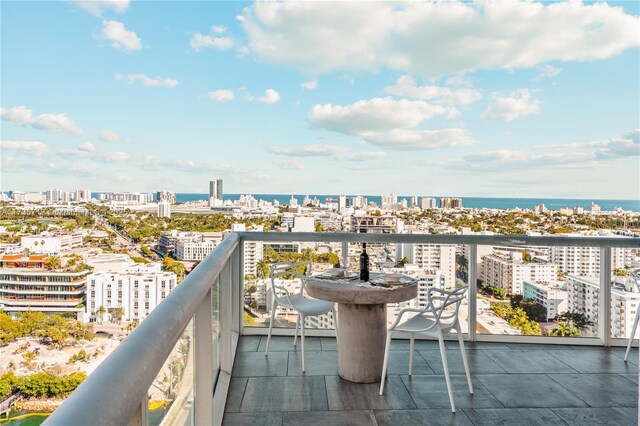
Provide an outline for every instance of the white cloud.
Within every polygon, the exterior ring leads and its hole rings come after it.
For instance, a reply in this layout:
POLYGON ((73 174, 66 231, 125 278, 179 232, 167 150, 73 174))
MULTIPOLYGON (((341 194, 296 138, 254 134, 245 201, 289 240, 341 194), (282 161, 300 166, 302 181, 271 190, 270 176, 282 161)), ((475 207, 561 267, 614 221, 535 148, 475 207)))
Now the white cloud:
POLYGON ((564 69, 547 64, 545 64, 538 67, 539 73, 536 79, 538 81, 544 78, 550 78, 555 76, 561 73, 564 69))
POLYGON ((258 102, 269 104, 277 103, 280 99, 280 96, 278 92, 273 89, 267 89, 264 96, 254 99, 258 102))
POLYGON ((37 141, 0 141, 0 151, 8 151, 19 152, 27 154, 31 156, 42 157, 50 155, 50 152, 48 147, 45 143, 37 141))
POLYGON ((572 150, 590 148, 597 148, 594 152, 594 157, 600 160, 640 156, 640 128, 621 136, 617 136, 606 140, 583 143, 574 143, 557 145, 543 146, 540 148, 559 149, 570 149, 572 150))
POLYGON ((211 31, 219 34, 223 33, 227 31, 227 27, 215 25, 211 27, 211 31))
POLYGON ((292 67, 311 75, 340 71, 375 71, 385 68, 424 77, 433 77, 482 69, 504 69, 531 68, 550 61, 579 61, 604 59, 620 54, 625 50, 640 45, 640 27, 637 17, 624 12, 623 8, 602 3, 562 2, 483 2, 369 2, 364 8, 361 2, 256 2, 253 6, 245 8, 238 18, 248 37, 250 49, 258 56, 269 62, 292 67))
POLYGON ((104 9, 110 9, 120 13, 126 12, 130 4, 130 0, 72 0, 76 5, 81 8, 96 16, 101 16, 104 9))
POLYGON ((35 116, 31 110, 23 106, 17 106, 10 108, 0 108, 0 115, 5 120, 21 126, 30 126, 38 129, 50 131, 60 131, 75 135, 81 135, 82 131, 76 126, 75 122, 62 113, 55 114, 51 113, 47 113, 35 116))
POLYGON ((131 159, 130 155, 123 152, 99 152, 95 146, 95 145, 90 142, 86 142, 80 145, 79 145, 77 149, 67 149, 65 148, 58 150, 58 154, 63 157, 74 157, 87 159, 102 162, 106 162, 110 163, 115 162, 125 162, 131 159))
POLYGON ((462 129, 420 130, 412 129, 427 120, 437 116, 454 117, 460 113, 455 107, 430 104, 424 101, 398 100, 388 97, 363 100, 347 106, 341 106, 328 104, 322 105, 316 105, 311 109, 308 119, 310 124, 315 127, 327 129, 348 135, 361 137, 371 144, 402 150, 425 150, 439 148, 471 145, 477 142, 462 129))
POLYGON ((396 129, 385 132, 364 132, 362 135, 369 143, 384 147, 392 148, 400 150, 428 150, 441 148, 467 146, 473 145, 478 142, 462 129, 456 128, 448 128, 450 129, 426 130, 416 130, 396 129))
POLYGON ((353 104, 345 106, 326 104, 322 105, 318 104, 312 107, 309 116, 309 121, 311 125, 332 130, 351 135, 360 135, 364 132, 373 131, 385 131, 400 128, 413 127, 428 119, 438 116, 455 115, 456 109, 432 104, 422 101, 398 100, 389 97, 385 98, 375 98, 367 100, 361 100, 353 104))
POLYGON ((230 90, 220 89, 219 90, 213 91, 208 93, 208 97, 212 100, 217 101, 221 101, 234 100, 235 98, 234 92, 230 90))
POLYGON ((409 76, 401 76, 396 82, 394 86, 385 87, 385 91, 393 95, 412 98, 414 99, 431 100, 435 103, 439 104, 454 105, 468 105, 482 98, 482 93, 476 90, 468 88, 451 88, 432 85, 417 86, 415 80, 409 76))
POLYGON ((276 162, 276 163, 281 169, 286 170, 302 170, 304 169, 304 165, 298 161, 296 160, 284 160, 286 161, 276 162))
POLYGON ((119 142, 123 141, 122 137, 118 134, 114 132, 107 130, 102 130, 98 135, 99 138, 104 141, 110 143, 119 142))
POLYGON ((103 24, 102 35, 105 39, 112 41, 112 45, 115 49, 124 50, 128 52, 140 50, 142 49, 141 39, 137 36, 135 32, 126 29, 123 23, 117 21, 105 19, 102 23, 103 24))
POLYGON ((192 37, 190 41, 190 47, 197 52, 201 51, 207 48, 211 48, 217 50, 225 51, 231 49, 234 45, 234 39, 227 37, 217 37, 209 35, 204 35, 197 31, 192 37))
POLYGON ((302 89, 309 90, 314 90, 318 87, 318 83, 316 81, 312 80, 311 81, 307 81, 302 83, 301 86, 302 89))
POLYGON ((484 119, 494 119, 507 121, 511 121, 517 118, 526 116, 538 113, 540 109, 541 101, 532 98, 528 89, 519 89, 509 94, 507 97, 500 97, 496 94, 494 94, 495 103, 487 107, 487 108, 481 116, 484 119))
POLYGON ((177 79, 169 78, 157 77, 153 78, 148 76, 144 74, 132 74, 124 75, 119 73, 114 76, 118 80, 126 80, 129 84, 133 84, 137 81, 141 81, 145 87, 159 87, 174 88, 178 83, 177 79))
POLYGON ((387 155, 383 152, 358 152, 349 147, 332 145, 316 144, 317 145, 295 146, 275 146, 270 148, 270 152, 277 155, 296 157, 327 157, 338 160, 353 161, 366 161, 379 159, 387 155))

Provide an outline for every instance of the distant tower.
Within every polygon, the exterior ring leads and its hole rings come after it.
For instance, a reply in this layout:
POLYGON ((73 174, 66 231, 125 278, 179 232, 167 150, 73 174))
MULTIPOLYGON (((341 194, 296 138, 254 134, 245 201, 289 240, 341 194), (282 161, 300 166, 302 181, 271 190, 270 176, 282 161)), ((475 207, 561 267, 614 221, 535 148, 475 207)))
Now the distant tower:
POLYGON ((222 205, 223 197, 223 183, 222 179, 217 179, 210 181, 209 188, 209 204, 211 207, 219 205, 222 205))

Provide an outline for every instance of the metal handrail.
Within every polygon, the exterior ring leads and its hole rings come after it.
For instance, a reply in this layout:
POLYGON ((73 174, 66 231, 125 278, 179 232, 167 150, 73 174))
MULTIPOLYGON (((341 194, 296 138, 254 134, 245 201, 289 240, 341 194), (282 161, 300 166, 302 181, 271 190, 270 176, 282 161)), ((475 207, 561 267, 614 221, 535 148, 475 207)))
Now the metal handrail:
POLYGON ((311 242, 382 243, 429 244, 485 245, 506 246, 560 246, 593 247, 640 248, 640 238, 625 237, 559 236, 492 235, 461 235, 439 234, 391 234, 369 233, 316 233, 294 232, 238 232, 240 238, 244 241, 283 242, 292 241, 311 242))
POLYGON ((45 422, 46 425, 104 425, 127 424, 147 394, 148 390, 166 361, 185 328, 194 315, 199 304, 214 284, 239 242, 239 235, 231 234, 220 243, 213 252, 209 254, 165 300, 155 308, 152 312, 72 394, 45 422))

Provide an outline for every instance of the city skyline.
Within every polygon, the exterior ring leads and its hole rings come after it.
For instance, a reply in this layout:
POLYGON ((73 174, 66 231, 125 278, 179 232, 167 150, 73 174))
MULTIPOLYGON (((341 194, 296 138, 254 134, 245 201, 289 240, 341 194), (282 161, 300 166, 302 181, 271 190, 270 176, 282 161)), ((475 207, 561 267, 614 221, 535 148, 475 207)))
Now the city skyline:
POLYGON ((125 2, 2 2, 2 165, 0 191, 53 188, 153 192, 163 188, 182 193, 205 193, 209 180, 224 178, 226 193, 448 194, 466 197, 593 198, 637 200, 640 193, 640 95, 639 6, 636 2, 583 3, 424 3, 396 4, 372 3, 365 8, 353 3, 221 3, 125 2))

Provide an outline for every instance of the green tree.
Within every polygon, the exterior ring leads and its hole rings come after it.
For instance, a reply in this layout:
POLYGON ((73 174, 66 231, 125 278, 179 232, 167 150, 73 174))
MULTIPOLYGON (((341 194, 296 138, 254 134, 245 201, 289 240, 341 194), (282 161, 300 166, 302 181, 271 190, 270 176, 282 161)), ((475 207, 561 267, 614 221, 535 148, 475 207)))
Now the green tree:
POLYGON ((20 321, 16 321, 9 315, 0 310, 0 343, 8 343, 13 341, 18 338, 23 336, 23 326, 20 321))
POLYGON ((397 267, 403 268, 408 262, 409 264, 409 260, 406 256, 404 257, 403 257, 397 261, 396 266, 397 267))
POLYGON ((53 256, 48 256, 45 261, 45 265, 48 269, 53 270, 54 270, 60 267, 61 261, 60 263, 60 258, 53 256))
POLYGON ((628 276, 628 271, 624 269, 620 268, 615 268, 613 271, 613 275, 616 276, 623 277, 628 276))
POLYGON ((104 306, 105 305, 100 305, 96 310, 96 314, 99 319, 100 324, 102 324, 104 315, 108 312, 104 306))
POLYGON ((260 279, 265 279, 269 277, 270 271, 270 267, 269 262, 264 259, 262 259, 257 262, 257 277, 260 279))
POLYGON ((123 307, 116 307, 113 312, 113 316, 118 324, 120 324, 122 319, 124 316, 125 312, 123 307))

